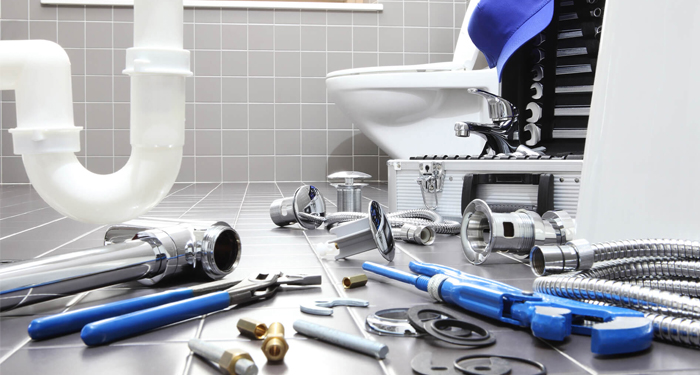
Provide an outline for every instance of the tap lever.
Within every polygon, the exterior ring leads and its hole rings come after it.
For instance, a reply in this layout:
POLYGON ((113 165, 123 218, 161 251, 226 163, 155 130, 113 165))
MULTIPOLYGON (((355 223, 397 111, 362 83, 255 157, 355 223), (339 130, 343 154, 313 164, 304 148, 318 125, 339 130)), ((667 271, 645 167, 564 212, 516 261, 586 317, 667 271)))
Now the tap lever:
POLYGON ((504 130, 509 128, 516 122, 518 114, 517 108, 507 100, 501 97, 480 89, 474 88, 467 89, 468 93, 482 96, 488 102, 489 118, 493 121, 494 125, 480 124, 483 126, 504 130))

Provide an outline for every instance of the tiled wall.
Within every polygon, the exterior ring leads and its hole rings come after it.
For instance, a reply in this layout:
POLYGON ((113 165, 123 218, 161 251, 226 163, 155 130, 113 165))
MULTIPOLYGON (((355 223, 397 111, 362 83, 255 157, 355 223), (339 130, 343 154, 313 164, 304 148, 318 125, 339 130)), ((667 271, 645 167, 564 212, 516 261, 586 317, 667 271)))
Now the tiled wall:
MULTIPOLYGON (((195 75, 187 81, 187 107, 185 155, 178 180, 184 182, 278 181, 323 180, 327 174, 341 170, 359 170, 385 181, 387 156, 352 124, 327 97, 324 79, 326 73, 341 69, 383 65, 401 65, 449 61, 466 8, 466 0, 413 1, 383 1, 384 12, 301 11, 295 10, 185 9, 185 48, 192 51, 192 69, 195 75)), ((121 73, 125 63, 125 50, 133 45, 133 9, 120 7, 42 6, 39 0, 1 0, 0 39, 45 39, 55 41, 67 50, 72 64, 75 125, 84 127, 80 161, 95 173, 111 173, 126 163, 129 153, 129 78, 121 73)), ((14 155, 8 129, 16 126, 13 92, 2 92, 0 150, 0 183, 28 182, 20 158, 14 155)))

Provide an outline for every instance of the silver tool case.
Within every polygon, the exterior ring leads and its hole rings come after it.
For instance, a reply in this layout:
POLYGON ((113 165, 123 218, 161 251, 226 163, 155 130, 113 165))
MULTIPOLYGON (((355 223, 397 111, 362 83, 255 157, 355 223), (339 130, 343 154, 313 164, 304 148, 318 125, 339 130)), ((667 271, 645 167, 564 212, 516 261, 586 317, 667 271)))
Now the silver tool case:
POLYGON ((535 211, 541 214, 552 209, 565 210, 575 218, 581 180, 580 176, 583 162, 581 155, 552 156, 531 156, 428 156, 414 157, 409 160, 388 160, 389 211, 425 208, 434 209, 444 217, 461 220, 462 213, 469 202, 476 198, 485 200, 495 212, 511 212, 521 208, 535 211))

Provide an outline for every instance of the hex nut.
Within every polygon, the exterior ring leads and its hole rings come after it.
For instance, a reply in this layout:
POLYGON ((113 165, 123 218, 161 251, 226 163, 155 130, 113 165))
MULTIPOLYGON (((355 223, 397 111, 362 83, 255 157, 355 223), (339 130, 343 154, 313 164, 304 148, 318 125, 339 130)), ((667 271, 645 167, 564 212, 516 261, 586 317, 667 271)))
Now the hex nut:
POLYGON ((284 337, 284 326, 278 322, 270 324, 267 335, 262 344, 261 348, 268 361, 282 361, 284 358, 289 347, 284 337))
POLYGON ((356 275, 343 278, 342 283, 345 289, 350 289, 359 287, 363 286, 367 284, 368 280, 367 276, 364 274, 358 274, 360 275, 356 275))
POLYGON ((241 334, 254 339, 259 340, 264 339, 267 333, 268 329, 267 325, 259 321, 247 317, 239 319, 237 324, 237 328, 241 334))
POLYGON ((229 349, 224 352, 218 363, 221 368, 226 371, 230 374, 236 374, 235 366, 238 361, 243 358, 253 362, 252 357, 246 352, 242 350, 238 349, 229 349))

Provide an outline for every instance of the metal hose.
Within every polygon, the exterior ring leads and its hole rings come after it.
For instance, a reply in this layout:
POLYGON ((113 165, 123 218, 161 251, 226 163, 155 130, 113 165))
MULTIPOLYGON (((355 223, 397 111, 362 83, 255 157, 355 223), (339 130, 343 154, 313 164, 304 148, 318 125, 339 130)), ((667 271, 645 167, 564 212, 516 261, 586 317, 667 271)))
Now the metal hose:
MULTIPOLYGON (((422 209, 399 211, 387 214, 391 227, 397 228, 407 224, 420 225, 432 228, 436 233, 445 234, 459 234, 461 224, 455 221, 448 220, 444 220, 441 215, 433 211, 422 209)), ((325 223, 327 228, 345 222, 357 220, 368 217, 368 213, 350 212, 337 212, 328 214, 324 217, 302 213, 298 214, 305 219, 319 223, 325 223)))
POLYGON ((592 244, 583 239, 578 239, 562 245, 536 246, 531 250, 532 268, 534 273, 539 276, 562 273, 572 271, 590 269, 594 263, 603 261, 621 259, 644 257, 671 258, 680 259, 700 259, 700 242, 674 239, 652 239, 630 240, 598 243, 592 244))

